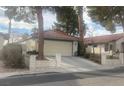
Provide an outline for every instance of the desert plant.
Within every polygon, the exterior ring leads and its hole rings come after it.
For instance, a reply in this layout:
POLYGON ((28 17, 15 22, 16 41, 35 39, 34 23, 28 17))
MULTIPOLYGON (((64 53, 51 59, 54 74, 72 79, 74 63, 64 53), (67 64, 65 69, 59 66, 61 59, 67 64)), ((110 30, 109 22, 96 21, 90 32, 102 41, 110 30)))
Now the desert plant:
POLYGON ((20 68, 24 67, 23 55, 22 54, 22 49, 21 45, 17 44, 6 44, 8 45, 4 46, 2 54, 2 56, 5 66, 15 68, 20 68))

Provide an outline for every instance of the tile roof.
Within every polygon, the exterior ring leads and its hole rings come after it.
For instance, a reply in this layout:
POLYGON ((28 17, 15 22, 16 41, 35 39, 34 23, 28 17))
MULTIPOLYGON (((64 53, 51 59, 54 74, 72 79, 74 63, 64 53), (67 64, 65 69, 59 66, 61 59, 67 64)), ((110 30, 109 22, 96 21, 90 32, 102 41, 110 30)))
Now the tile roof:
POLYGON ((99 36, 87 38, 84 39, 84 43, 87 44, 94 44, 101 43, 105 43, 118 40, 119 39, 123 37, 124 37, 124 33, 120 33, 122 34, 115 34, 109 35, 99 36))
MULTIPOLYGON (((68 35, 65 33, 61 31, 44 31, 44 38, 47 39, 61 40, 74 41, 78 41, 79 39, 80 38, 68 35)), ((36 33, 35 35, 32 36, 37 37, 36 33)))

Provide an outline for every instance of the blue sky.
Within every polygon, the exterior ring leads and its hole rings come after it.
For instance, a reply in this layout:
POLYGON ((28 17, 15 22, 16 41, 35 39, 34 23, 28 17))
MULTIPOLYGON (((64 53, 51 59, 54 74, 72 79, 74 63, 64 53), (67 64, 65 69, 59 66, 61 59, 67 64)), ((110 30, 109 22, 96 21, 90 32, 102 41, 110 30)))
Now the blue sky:
MULTIPOLYGON (((86 36, 93 36, 91 35, 96 36, 101 35, 112 34, 108 31, 107 31, 102 27, 98 24, 93 23, 90 18, 87 14, 87 12, 85 11, 83 16, 84 18, 84 20, 87 25, 89 29, 88 31, 87 29, 87 33, 86 36)), ((32 28, 35 27, 37 27, 37 24, 29 24, 22 21, 20 22, 15 22, 13 19, 12 22, 12 31, 20 33, 30 33, 32 28)), ((52 13, 48 12, 43 12, 44 22, 44 28, 45 30, 53 28, 52 27, 52 24, 53 26, 55 21, 56 23, 56 15, 52 13)), ((7 33, 8 31, 8 21, 9 23, 8 17, 7 19, 4 15, 4 13, 3 9, 0 8, 0 32, 7 33)), ((121 33, 122 32, 122 28, 120 26, 117 31, 117 33, 121 33)))

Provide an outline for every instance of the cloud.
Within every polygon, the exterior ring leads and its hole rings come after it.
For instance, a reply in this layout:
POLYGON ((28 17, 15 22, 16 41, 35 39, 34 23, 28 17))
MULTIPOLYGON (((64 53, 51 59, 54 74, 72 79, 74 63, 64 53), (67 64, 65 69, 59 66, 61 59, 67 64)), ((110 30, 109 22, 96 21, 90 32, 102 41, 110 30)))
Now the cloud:
MULTIPOLYGON (((89 17, 87 11, 85 11, 83 16, 84 20, 87 25, 87 26, 91 32, 92 31, 93 31, 95 36, 100 35, 110 34, 110 32, 105 30, 106 29, 99 24, 95 24, 97 23, 92 22, 91 18, 89 17)), ((12 30, 15 31, 16 31, 20 33, 26 33, 24 32, 30 33, 32 28, 37 27, 37 22, 34 24, 30 24, 23 21, 17 22, 13 20, 12 21, 12 30)), ((57 22, 56 16, 57 15, 50 12, 46 11, 48 12, 43 12, 44 24, 44 28, 45 30, 53 28, 52 27, 53 24, 54 26, 54 22, 57 22)), ((8 32, 8 25, 9 21, 7 17, 4 16, 4 9, 3 11, 0 7, 0 32, 8 32)), ((121 27, 119 28, 117 28, 117 33, 119 33, 123 32, 121 27)))
POLYGON ((43 16, 44 20, 44 25, 45 31, 47 29, 51 29, 52 28, 52 24, 53 26, 55 21, 56 23, 56 15, 50 12, 44 12, 43 16))

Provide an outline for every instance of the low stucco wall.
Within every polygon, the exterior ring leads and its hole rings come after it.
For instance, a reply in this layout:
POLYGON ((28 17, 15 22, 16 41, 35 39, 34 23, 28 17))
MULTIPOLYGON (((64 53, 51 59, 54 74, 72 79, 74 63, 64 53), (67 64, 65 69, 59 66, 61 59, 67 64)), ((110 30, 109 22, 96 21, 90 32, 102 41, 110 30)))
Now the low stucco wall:
POLYGON ((25 55, 24 57, 24 61, 27 68, 29 68, 30 62, 30 55, 25 55))
POLYGON ((124 64, 124 53, 120 53, 119 56, 119 58, 117 59, 107 59, 107 55, 110 55, 107 53, 102 53, 101 56, 101 64, 104 65, 115 65, 124 64))
POLYGON ((51 67, 49 68, 54 67, 60 67, 61 61, 61 54, 56 54, 56 58, 55 59, 49 58, 47 56, 46 60, 36 60, 36 55, 25 55, 25 62, 26 66, 30 69, 29 70, 33 71, 38 69, 47 68, 51 67))

